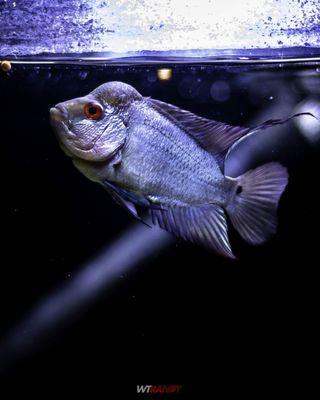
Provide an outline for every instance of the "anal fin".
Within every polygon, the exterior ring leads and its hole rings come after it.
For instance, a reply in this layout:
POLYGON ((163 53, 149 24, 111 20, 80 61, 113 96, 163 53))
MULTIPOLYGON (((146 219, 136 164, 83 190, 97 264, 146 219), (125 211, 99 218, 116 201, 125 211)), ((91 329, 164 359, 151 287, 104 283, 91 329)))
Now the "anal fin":
POLYGON ((235 257, 232 252, 227 233, 227 224, 224 211, 220 206, 212 204, 207 204, 209 205, 169 207, 165 209, 150 209, 153 223, 158 225, 162 228, 175 235, 184 239, 204 246, 224 256, 235 259, 235 257))

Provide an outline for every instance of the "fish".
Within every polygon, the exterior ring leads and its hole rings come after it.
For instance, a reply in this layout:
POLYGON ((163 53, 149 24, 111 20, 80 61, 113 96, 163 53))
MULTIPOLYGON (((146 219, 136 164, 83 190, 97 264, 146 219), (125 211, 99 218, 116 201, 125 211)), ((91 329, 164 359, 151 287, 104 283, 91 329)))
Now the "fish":
POLYGON ((122 82, 112 81, 101 85, 85 96, 62 102, 50 109, 50 121, 62 149, 81 173, 92 181, 101 184, 118 204, 125 208, 131 215, 143 222, 147 210, 152 223, 180 238, 203 246, 224 257, 235 258, 229 241, 227 216, 235 229, 245 241, 253 245, 259 245, 270 239, 277 231, 277 211, 279 200, 288 183, 288 170, 278 162, 268 162, 235 178, 224 175, 224 161, 232 149, 240 140, 261 130, 287 122, 292 118, 305 113, 296 114, 286 119, 269 120, 254 127, 235 126, 202 117, 173 105, 142 95, 132 86, 122 82))

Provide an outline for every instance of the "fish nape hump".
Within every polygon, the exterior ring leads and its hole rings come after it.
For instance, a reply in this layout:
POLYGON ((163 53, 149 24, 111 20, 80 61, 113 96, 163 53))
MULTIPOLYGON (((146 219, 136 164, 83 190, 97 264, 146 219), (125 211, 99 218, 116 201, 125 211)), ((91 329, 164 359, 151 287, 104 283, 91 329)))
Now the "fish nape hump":
POLYGON ((108 82, 99 86, 90 93, 92 95, 98 98, 100 101, 105 102, 113 106, 124 106, 131 103, 131 102, 136 101, 142 100, 142 95, 134 88, 132 86, 122 82, 116 81, 108 82))

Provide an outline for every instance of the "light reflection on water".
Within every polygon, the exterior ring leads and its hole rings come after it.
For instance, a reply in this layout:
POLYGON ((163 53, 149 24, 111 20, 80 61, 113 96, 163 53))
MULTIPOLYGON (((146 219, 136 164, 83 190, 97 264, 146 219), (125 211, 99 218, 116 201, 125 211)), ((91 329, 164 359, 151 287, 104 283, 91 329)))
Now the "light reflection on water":
POLYGON ((243 1, 227 0, 187 0, 182 2, 178 0, 109 0, 70 0, 66 1, 56 0, 36 2, 30 0, 0 1, 0 12, 5 23, 0 25, 0 56, 11 55, 21 56, 47 53, 56 54, 106 52, 121 53, 151 51, 165 51, 164 57, 170 57, 170 51, 184 51, 191 53, 203 53, 212 54, 212 49, 241 49, 276 48, 280 50, 289 47, 302 46, 306 48, 319 46, 319 24, 320 6, 318 0, 297 1, 293 0, 247 0, 243 1))

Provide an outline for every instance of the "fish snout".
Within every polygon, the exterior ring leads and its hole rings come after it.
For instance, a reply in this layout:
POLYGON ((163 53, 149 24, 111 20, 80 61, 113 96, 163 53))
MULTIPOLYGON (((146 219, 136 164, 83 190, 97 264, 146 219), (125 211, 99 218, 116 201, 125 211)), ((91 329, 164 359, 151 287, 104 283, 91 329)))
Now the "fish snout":
POLYGON ((70 139, 74 139, 76 135, 74 135, 70 129, 71 127, 70 115, 67 106, 66 108, 62 103, 58 104, 54 107, 50 109, 50 122, 53 129, 60 141, 61 138, 70 139))
POLYGON ((54 107, 50 109, 50 116, 52 121, 56 121, 56 122, 60 121, 67 122, 69 118, 68 110, 67 109, 62 103, 58 104, 54 107))

